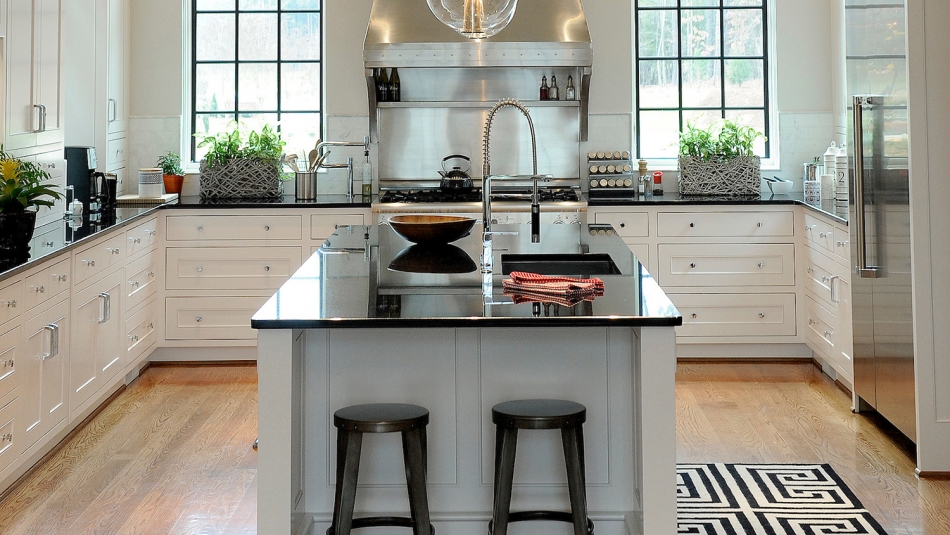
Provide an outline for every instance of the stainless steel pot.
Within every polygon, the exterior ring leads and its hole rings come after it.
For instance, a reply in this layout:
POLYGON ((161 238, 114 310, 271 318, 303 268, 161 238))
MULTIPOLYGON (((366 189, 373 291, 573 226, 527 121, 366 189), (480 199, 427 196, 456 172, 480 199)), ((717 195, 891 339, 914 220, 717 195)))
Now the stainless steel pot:
POLYGON ((473 188, 473 182, 469 174, 471 167, 471 161, 469 157, 464 155, 456 154, 447 156, 442 161, 442 170, 438 172, 442 178, 440 184, 440 188, 443 192, 450 193, 469 193, 473 188), (463 170, 461 165, 457 166, 453 166, 451 170, 446 170, 446 162, 452 160, 458 160, 464 163, 465 169, 463 170))

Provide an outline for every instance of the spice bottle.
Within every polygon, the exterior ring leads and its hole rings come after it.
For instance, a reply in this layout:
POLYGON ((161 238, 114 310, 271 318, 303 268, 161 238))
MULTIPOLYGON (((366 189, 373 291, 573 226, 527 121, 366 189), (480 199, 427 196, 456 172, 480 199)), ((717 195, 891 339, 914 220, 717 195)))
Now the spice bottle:
POLYGON ((549 88, 547 82, 546 76, 542 76, 542 80, 539 92, 539 100, 549 100, 549 88))
POLYGON ((399 75, 396 67, 393 67, 388 86, 389 98, 388 100, 394 102, 399 102, 401 99, 401 92, 399 75))
POLYGON ((575 88, 573 84, 572 78, 569 74, 566 88, 566 92, 565 99, 569 101, 575 100, 576 96, 576 92, 575 88))
POLYGON ((638 160, 638 193, 641 195, 645 195, 645 189, 647 178, 647 164, 646 160, 638 160))
POLYGON ((653 195, 657 196, 661 196, 664 192, 662 182, 662 171, 655 171, 653 174, 653 195))
POLYGON ((362 165, 361 188, 361 193, 363 197, 370 197, 372 194, 372 174, 373 176, 372 164, 369 158, 369 150, 364 150, 365 159, 362 165))
POLYGON ((549 100, 559 100, 559 89, 557 85, 556 76, 555 74, 552 74, 551 82, 551 86, 549 90, 548 96, 549 100))

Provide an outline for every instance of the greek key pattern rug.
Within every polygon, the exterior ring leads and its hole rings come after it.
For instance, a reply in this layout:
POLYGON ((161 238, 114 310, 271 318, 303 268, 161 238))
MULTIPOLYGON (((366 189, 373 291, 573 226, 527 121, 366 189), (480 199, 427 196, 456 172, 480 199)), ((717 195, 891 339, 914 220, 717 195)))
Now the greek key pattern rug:
POLYGON ((887 535, 828 464, 678 464, 677 471, 678 534, 701 535, 887 535))

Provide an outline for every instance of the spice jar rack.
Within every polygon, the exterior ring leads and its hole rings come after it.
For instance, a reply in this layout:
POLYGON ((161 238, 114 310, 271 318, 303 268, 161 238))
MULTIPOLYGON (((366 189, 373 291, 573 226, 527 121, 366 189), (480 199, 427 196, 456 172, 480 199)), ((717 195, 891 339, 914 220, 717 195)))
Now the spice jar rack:
POLYGON ((638 177, 630 159, 630 151, 591 151, 587 155, 589 178, 589 192, 591 196, 623 196, 636 195, 638 188, 638 177))

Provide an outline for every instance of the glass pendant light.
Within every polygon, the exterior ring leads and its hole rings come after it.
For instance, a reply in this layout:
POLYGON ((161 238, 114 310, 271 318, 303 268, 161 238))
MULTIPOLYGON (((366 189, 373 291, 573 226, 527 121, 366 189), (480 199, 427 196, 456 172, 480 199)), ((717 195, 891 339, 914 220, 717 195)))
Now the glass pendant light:
POLYGON ((491 37, 506 27, 513 17, 518 0, 426 0, 430 9, 440 21, 470 39, 479 39, 491 37))

